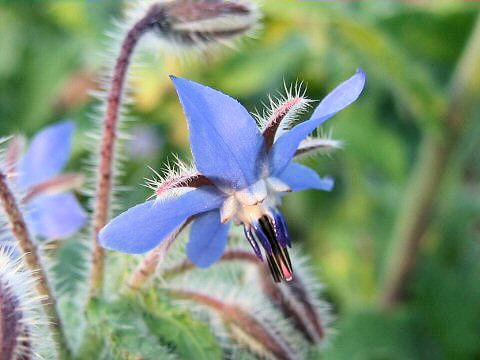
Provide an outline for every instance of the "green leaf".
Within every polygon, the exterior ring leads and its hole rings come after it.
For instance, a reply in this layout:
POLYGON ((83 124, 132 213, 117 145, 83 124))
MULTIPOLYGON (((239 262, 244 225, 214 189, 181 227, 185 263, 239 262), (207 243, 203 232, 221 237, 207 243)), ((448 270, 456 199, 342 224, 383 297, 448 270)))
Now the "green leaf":
POLYGON ((67 293, 71 295, 76 294, 80 287, 84 285, 87 280, 89 268, 88 266, 90 254, 90 248, 85 239, 77 237, 63 241, 54 259, 53 271, 56 290, 61 294, 67 293))
POLYGON ((86 306, 88 286, 89 264, 90 255, 88 243, 80 236, 62 241, 61 245, 54 256, 47 260, 52 262, 49 274, 52 279, 55 289, 59 311, 63 320, 63 324, 68 334, 67 342, 74 353, 77 352, 84 336, 85 326, 85 319, 84 310, 86 306))
MULTIPOLYGON (((205 82, 210 82, 214 79, 213 84, 227 93, 235 94, 236 97, 248 96, 266 96, 265 91, 274 88, 282 88, 282 81, 286 76, 293 77, 297 74, 303 60, 308 55, 308 44, 303 37, 294 32, 288 36, 272 44, 263 44, 259 46, 230 59, 221 65, 213 75, 211 72, 205 73, 205 82), (275 59, 274 63, 270 59, 275 59)), ((258 106, 258 99, 255 104, 258 106)))
POLYGON ((421 60, 424 64, 429 66, 435 71, 439 68, 451 72, 456 61, 461 54, 473 26, 478 11, 474 9, 462 9, 454 11, 442 12, 433 12, 422 9, 409 9, 381 19, 378 24, 405 50, 412 56, 421 60))
POLYGON ((207 324, 197 321, 186 309, 174 308, 165 304, 161 304, 165 306, 156 306, 154 312, 145 316, 145 322, 154 334, 174 347, 176 352, 184 359, 209 360, 218 359, 222 359, 222 352, 220 347, 214 336, 211 332, 207 324))
POLYGON ((325 359, 346 360, 354 359, 359 360, 407 360, 420 359, 413 354, 415 354, 413 345, 414 336, 408 324, 408 319, 405 315, 399 314, 394 314, 390 315, 378 313, 374 311, 363 311, 357 313, 353 312, 343 316, 338 323, 338 331, 339 335, 335 337, 325 354, 325 359))
MULTIPOLYGON (((430 129, 438 129, 441 123, 439 118, 444 112, 446 104, 442 92, 433 79, 427 68, 423 68, 415 61, 406 55, 404 49, 398 47, 394 41, 373 25, 360 22, 337 14, 332 20, 332 24, 335 35, 333 45, 343 53, 348 53, 353 56, 360 55, 362 61, 357 63, 365 68, 368 76, 376 81, 382 81, 386 87, 390 89, 401 107, 407 109, 413 116, 420 126, 430 129)), ((366 90, 368 93, 368 83, 366 90)))
POLYGON ((90 335, 79 359, 123 359, 127 360, 134 359, 158 359, 173 360, 177 358, 151 331, 144 321, 144 314, 137 305, 129 301, 122 300, 113 303, 109 303, 97 301, 92 301, 89 307, 88 315, 90 335))

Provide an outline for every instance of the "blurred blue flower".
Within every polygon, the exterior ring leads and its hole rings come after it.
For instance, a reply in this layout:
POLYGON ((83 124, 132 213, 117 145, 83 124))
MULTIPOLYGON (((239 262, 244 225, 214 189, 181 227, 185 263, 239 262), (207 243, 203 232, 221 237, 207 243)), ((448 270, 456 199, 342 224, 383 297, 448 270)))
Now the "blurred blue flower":
POLYGON ((302 99, 298 97, 289 99, 272 113, 262 130, 258 128, 256 122, 242 105, 230 97, 216 90, 188 80, 172 77, 188 121, 191 147, 197 169, 178 174, 158 183, 156 193, 159 198, 136 206, 119 215, 103 228, 99 235, 100 242, 105 247, 129 253, 143 253, 154 248, 164 239, 184 226, 188 220, 193 221, 186 250, 188 256, 198 267, 207 267, 220 258, 225 249, 230 223, 243 224, 245 235, 259 258, 263 259, 260 243, 275 281, 292 279, 292 269, 287 249, 291 245, 284 218, 277 209, 283 193, 308 189, 332 190, 333 184, 332 178, 321 178, 313 169, 291 161, 299 150, 317 146, 315 141, 301 145, 305 138, 322 123, 357 99, 365 85, 365 74, 359 69, 351 78, 341 84, 322 100, 309 119, 280 134, 282 123, 293 108, 299 105, 302 99), (174 196, 164 197, 165 190, 186 188, 190 191, 176 192, 174 196))
POLYGON ((144 125, 137 125, 131 128, 129 132, 129 138, 126 147, 131 160, 139 161, 144 160, 152 160, 157 154, 161 152, 164 145, 164 141, 161 137, 157 135, 155 128, 151 126, 143 124, 144 125))
POLYGON ((78 175, 59 175, 71 154, 71 144, 74 127, 73 121, 64 121, 48 127, 37 133, 31 142, 25 154, 18 162, 18 176, 16 180, 19 187, 26 195, 25 199, 28 209, 26 220, 31 231, 36 235, 49 240, 65 238, 79 230, 86 223, 86 213, 71 191, 65 191, 78 186, 78 175))

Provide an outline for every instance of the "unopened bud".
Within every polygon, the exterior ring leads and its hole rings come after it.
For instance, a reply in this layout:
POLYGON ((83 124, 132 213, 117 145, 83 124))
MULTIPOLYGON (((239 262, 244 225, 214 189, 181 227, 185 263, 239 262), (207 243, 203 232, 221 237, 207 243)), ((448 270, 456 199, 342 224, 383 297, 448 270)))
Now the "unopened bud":
POLYGON ((222 0, 212 1, 200 1, 188 0, 186 1, 172 1, 155 4, 151 6, 146 17, 153 21, 149 22, 161 37, 175 46, 182 46, 193 47, 231 41, 254 30, 260 17, 259 12, 256 7, 247 2, 227 2, 222 0))
POLYGON ((9 360, 14 358, 22 331, 22 323, 21 325, 22 314, 19 308, 19 302, 15 295, 3 279, 0 278, 0 326, 1 330, 0 337, 0 350, 3 358, 9 360))
POLYGON ((272 357, 283 360, 291 360, 297 358, 290 346, 279 334, 274 333, 269 330, 269 326, 262 319, 258 318, 243 308, 238 305, 229 303, 221 299, 202 293, 186 290, 170 290, 171 294, 178 297, 187 299, 213 310, 223 321, 233 337, 236 341, 245 345, 262 358, 267 358, 272 357))
POLYGON ((41 307, 40 298, 34 293, 33 288, 35 279, 30 272, 23 270, 19 259, 11 260, 11 253, 0 247, 0 359, 5 360, 42 358, 55 354, 54 346, 47 328, 47 322, 41 307))

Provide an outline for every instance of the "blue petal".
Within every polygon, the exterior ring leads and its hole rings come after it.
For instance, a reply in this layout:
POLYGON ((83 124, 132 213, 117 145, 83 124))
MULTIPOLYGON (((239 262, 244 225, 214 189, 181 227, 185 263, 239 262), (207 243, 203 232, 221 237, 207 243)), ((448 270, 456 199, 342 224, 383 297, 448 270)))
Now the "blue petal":
POLYGON ((191 227, 189 241, 186 247, 186 252, 189 259, 198 267, 205 268, 209 266, 219 259, 223 254, 226 246, 229 227, 231 223, 223 224, 220 221, 220 215, 218 209, 201 215, 197 218, 195 220, 191 227))
POLYGON ((365 83, 365 73, 359 68, 355 75, 338 86, 324 98, 318 106, 309 120, 297 125, 283 135, 275 142, 269 155, 270 170, 272 174, 278 174, 286 167, 294 155, 301 141, 326 120, 356 100, 363 90, 365 83))
POLYGON ((264 159, 263 137, 258 129, 255 121, 241 104, 234 99, 216 90, 191 81, 171 76, 176 88, 186 116, 188 121, 191 147, 195 160, 196 165, 200 172, 219 185, 239 189, 245 188, 257 180, 260 164, 264 159))
POLYGON ((48 127, 38 133, 33 139, 25 155, 20 162, 19 168, 20 174, 19 184, 24 188, 46 180, 54 176, 60 172, 66 163, 70 155, 71 147, 71 140, 74 129, 74 124, 70 121, 64 121, 48 127))
POLYGON ((283 171, 280 175, 276 176, 288 185, 289 185, 292 191, 299 191, 309 189, 316 189, 320 190, 331 191, 333 187, 334 183, 333 179, 329 177, 321 178, 315 171, 308 167, 297 163, 291 162, 283 171))
POLYGON ((49 239, 60 239, 68 237, 72 235, 82 227, 85 223, 87 218, 86 213, 80 205, 75 197, 72 193, 61 193, 63 194, 47 195, 32 199, 29 204, 31 210, 27 215, 27 221, 34 233, 39 236, 49 239))
POLYGON ((152 200, 136 206, 126 211, 115 218, 102 229, 99 234, 99 240, 102 246, 115 250, 128 253, 143 253, 152 249, 155 247, 176 228, 191 216, 218 208, 224 199, 224 195, 220 194, 214 187, 210 186, 190 191, 178 197, 159 201, 152 200))

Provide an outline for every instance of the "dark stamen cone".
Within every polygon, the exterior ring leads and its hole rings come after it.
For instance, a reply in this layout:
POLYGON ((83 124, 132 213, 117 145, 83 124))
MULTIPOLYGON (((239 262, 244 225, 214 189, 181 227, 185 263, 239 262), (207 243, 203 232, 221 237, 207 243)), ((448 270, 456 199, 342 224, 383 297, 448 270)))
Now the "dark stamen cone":
POLYGON ((260 261, 263 261, 263 259, 260 248, 259 248, 258 244, 253 235, 250 228, 246 229, 248 228, 245 226, 244 227, 244 233, 247 239, 252 247, 254 251, 256 256, 258 257, 260 261))
POLYGON ((275 282, 290 281, 293 279, 293 271, 287 248, 288 240, 284 237, 288 235, 283 232, 278 234, 278 228, 274 224, 275 220, 267 216, 263 216, 259 221, 260 230, 256 229, 255 228, 257 236, 261 237, 265 237, 268 242, 268 247, 271 251, 266 251, 267 262, 272 275, 275 282))

